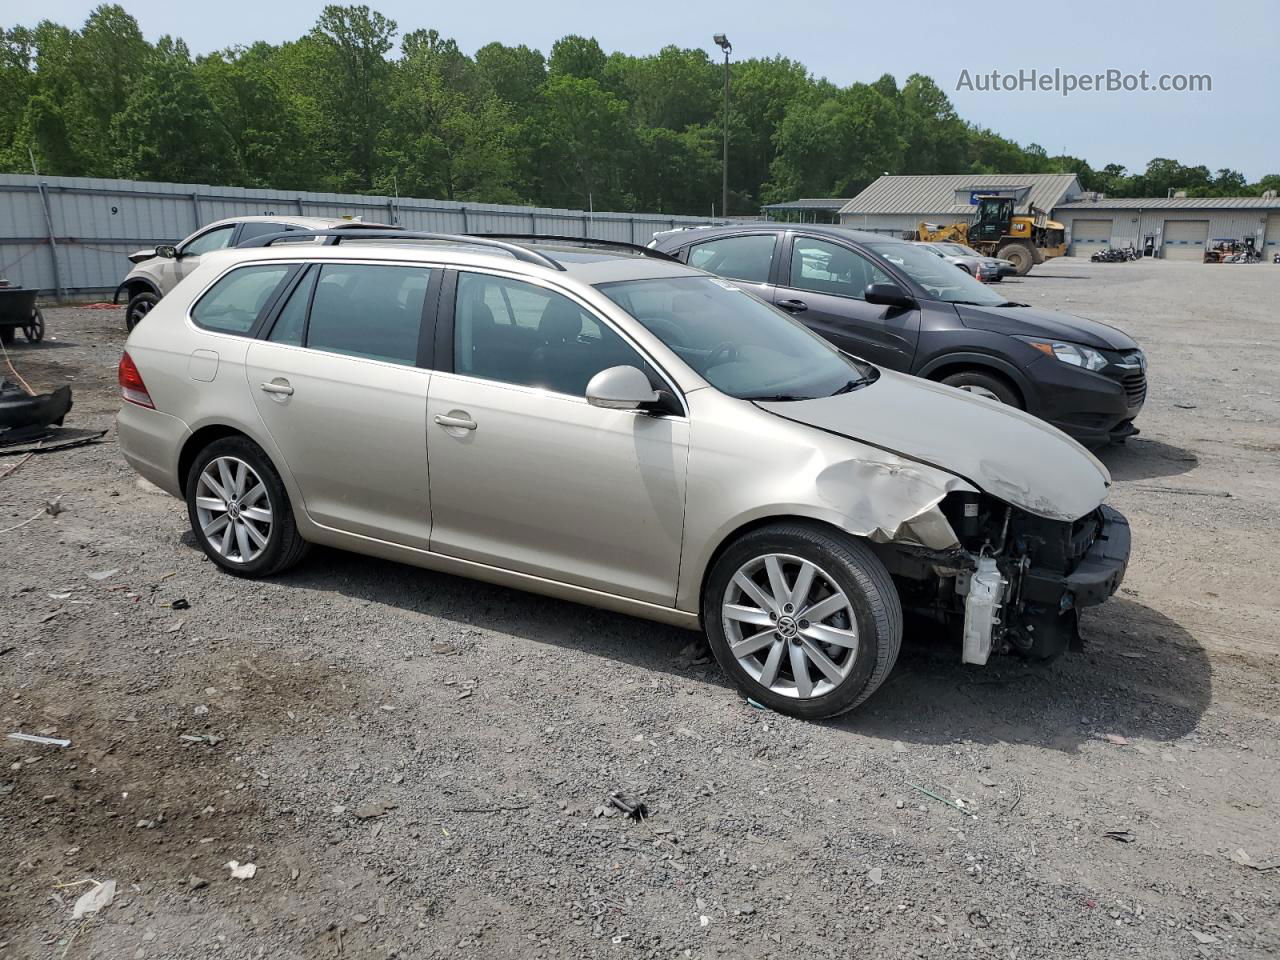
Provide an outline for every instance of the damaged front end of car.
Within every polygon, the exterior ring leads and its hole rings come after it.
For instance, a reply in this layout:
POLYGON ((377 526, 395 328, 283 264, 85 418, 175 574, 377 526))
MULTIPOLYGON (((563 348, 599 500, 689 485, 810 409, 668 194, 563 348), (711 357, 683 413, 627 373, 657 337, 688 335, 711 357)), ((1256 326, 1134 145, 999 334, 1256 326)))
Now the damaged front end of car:
POLYGON ((985 664, 993 653, 1014 653, 1043 661, 1082 647, 1078 617, 1080 609, 1101 603, 1118 590, 1126 571, 1130 550, 1130 527, 1121 513, 1103 504, 1074 521, 1045 518, 982 493, 952 491, 909 525, 931 531, 930 544, 900 541, 878 544, 877 550, 897 583, 905 610, 959 630, 964 663, 985 664), (942 547, 940 534, 943 525, 951 533, 951 542, 942 547))

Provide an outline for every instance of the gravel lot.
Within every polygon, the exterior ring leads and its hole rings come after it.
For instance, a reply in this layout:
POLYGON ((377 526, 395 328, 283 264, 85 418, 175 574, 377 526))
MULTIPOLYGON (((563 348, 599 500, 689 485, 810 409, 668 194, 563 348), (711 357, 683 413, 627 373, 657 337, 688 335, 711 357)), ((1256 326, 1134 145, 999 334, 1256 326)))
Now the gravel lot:
MULTIPOLYGON (((1151 356, 1151 389, 1138 440, 1102 453, 1117 479, 1112 502, 1131 518, 1136 550, 1123 593, 1085 617, 1088 651, 1036 669, 1007 658, 972 669, 928 637, 909 637, 893 677, 861 711, 828 724, 803 723, 749 707, 679 630, 357 556, 316 550, 297 572, 260 584, 220 574, 194 547, 182 505, 138 481, 113 443, 37 457, 0 482, 0 726, 72 739, 69 749, 0 740, 0 958, 414 957, 1265 957, 1280 951, 1280 591, 1276 587, 1280 522, 1280 267, 1057 261, 1005 286, 1010 297, 1115 323, 1137 337, 1151 356), (71 907, 91 879, 116 882, 115 903, 96 916, 74 921, 71 907), (612 790, 648 804, 645 824, 602 811, 612 790), (8 531, 57 496, 65 512, 8 531), (257 865, 253 879, 232 879, 231 860, 257 865)), ((111 428, 116 407, 115 367, 124 337, 120 310, 62 309, 46 311, 52 341, 11 351, 20 372, 41 390, 69 381, 77 392, 69 426, 111 428)))

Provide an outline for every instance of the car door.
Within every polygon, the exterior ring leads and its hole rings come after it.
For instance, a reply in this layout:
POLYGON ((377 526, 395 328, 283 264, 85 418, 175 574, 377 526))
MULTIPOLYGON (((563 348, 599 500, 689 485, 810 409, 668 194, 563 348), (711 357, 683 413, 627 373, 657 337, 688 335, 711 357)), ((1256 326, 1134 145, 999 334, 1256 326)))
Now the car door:
POLYGON ((620 365, 637 365, 665 389, 672 390, 629 342, 590 308, 541 282, 478 271, 459 271, 445 287, 428 406, 428 449, 433 521, 431 548, 437 553, 661 605, 674 604, 683 527, 688 435, 687 418, 593 407, 585 400, 585 385, 598 371, 620 365))
POLYGON ((428 549, 431 523, 426 418, 430 337, 422 332, 432 318, 440 273, 422 265, 328 262, 309 266, 277 308, 266 333, 249 347, 245 366, 249 387, 263 422, 301 492, 306 513, 314 522, 340 531, 428 549))
POLYGON ((866 303, 864 292, 869 283, 896 283, 885 271, 852 247, 829 238, 796 233, 789 237, 783 252, 783 270, 773 303, 796 316, 811 329, 845 351, 893 370, 910 371, 919 336, 919 312, 917 308, 890 307, 866 303))
POLYGON ((217 226, 200 233, 185 241, 178 248, 176 257, 163 263, 160 268, 162 293, 167 293, 179 282, 195 270, 199 266, 201 254, 229 246, 238 224, 232 223, 217 226))

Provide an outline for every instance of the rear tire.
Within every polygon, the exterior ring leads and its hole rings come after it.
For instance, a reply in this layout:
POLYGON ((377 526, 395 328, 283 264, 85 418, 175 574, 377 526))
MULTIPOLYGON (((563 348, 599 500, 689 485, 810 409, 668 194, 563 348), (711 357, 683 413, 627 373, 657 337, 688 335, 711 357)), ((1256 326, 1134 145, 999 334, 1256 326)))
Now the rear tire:
POLYGON ((774 710, 808 720, 826 719, 852 710, 871 696, 888 676, 898 656, 902 635, 902 610, 898 593, 885 567, 865 543, 838 531, 798 521, 767 526, 746 534, 722 553, 706 581, 701 612, 712 650, 725 673, 746 696, 774 710), (802 585, 806 565, 812 571, 802 585))
POLYGON ((1022 277, 1029 273, 1034 263, 1033 253, 1023 244, 1011 243, 999 249, 996 255, 997 259, 1007 260, 1014 264, 1016 271, 1016 276, 1022 277))
POLYGON ((184 482, 190 522, 196 539, 209 559, 230 573, 247 578, 269 577, 298 564, 309 547, 298 531, 288 494, 276 469, 258 445, 242 435, 215 440, 197 455, 184 482), (238 490, 228 488, 223 476, 237 477, 240 466, 246 468, 238 490))
POLYGON ((996 374, 975 370, 966 370, 946 376, 940 382, 999 402, 1018 409, 1024 409, 1023 403, 1015 388, 1008 381, 996 374))
POLYGON ((131 332, 159 301, 159 297, 151 292, 145 291, 135 295, 130 299, 126 308, 125 321, 126 329, 131 332))

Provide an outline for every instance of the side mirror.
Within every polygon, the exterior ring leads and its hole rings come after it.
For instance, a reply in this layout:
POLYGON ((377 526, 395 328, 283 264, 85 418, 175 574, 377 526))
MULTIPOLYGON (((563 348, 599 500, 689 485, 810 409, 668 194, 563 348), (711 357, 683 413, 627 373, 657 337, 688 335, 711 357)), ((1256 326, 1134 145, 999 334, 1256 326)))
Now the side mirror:
POLYGON ((160 244, 155 249, 155 256, 160 258, 169 259, 177 259, 177 250, 175 246, 171 244, 160 244))
POLYGON ((909 307, 914 305, 914 300, 897 283, 873 283, 867 285, 864 291, 864 297, 865 301, 872 304, 896 307, 909 307))
POLYGON ((634 410, 657 401, 659 397, 644 373, 634 366, 623 365, 608 368, 598 373, 591 379, 586 388, 586 398, 589 404, 596 407, 621 410, 634 410))

